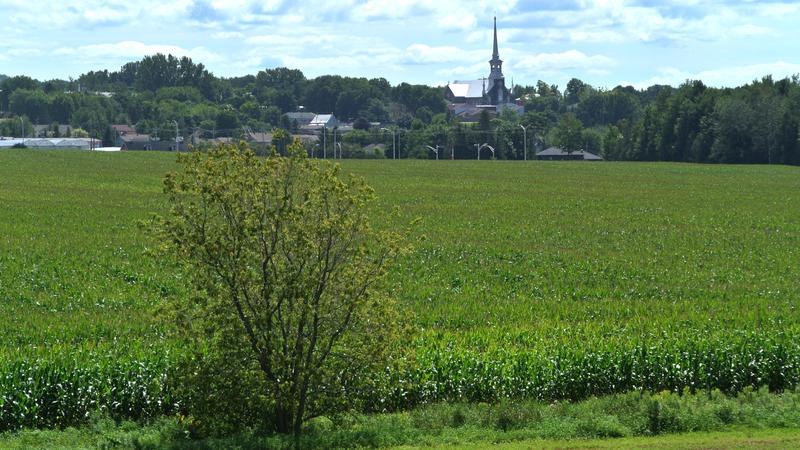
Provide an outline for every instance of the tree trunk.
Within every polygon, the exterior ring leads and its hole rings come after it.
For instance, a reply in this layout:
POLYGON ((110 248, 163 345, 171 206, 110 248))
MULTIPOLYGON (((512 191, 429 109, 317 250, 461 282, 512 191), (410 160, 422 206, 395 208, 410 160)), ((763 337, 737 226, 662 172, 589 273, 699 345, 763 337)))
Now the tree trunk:
POLYGON ((276 431, 282 434, 290 434, 294 432, 294 420, 293 420, 291 408, 282 405, 276 406, 276 431))

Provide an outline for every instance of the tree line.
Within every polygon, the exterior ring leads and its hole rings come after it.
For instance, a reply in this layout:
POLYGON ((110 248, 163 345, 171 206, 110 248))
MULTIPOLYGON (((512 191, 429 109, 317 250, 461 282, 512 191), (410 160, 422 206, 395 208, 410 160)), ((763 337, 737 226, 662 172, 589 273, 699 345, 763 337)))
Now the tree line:
MULTIPOLYGON (((800 79, 796 76, 775 81, 770 75, 737 88, 713 88, 691 79, 677 87, 657 85, 644 89, 621 86, 610 89, 597 88, 574 78, 564 88, 541 81, 531 86, 513 85, 512 93, 525 107, 525 114, 501 113, 495 117, 484 112, 476 123, 464 123, 449 113, 441 88, 403 83, 392 85, 383 78, 368 79, 327 75, 309 79, 299 70, 284 68, 267 69, 252 75, 229 78, 218 77, 188 58, 157 54, 124 65, 117 71, 90 71, 75 79, 40 81, 24 76, 0 78, 0 110, 39 124, 60 123, 87 130, 99 137, 112 137, 107 128, 114 123, 132 124, 139 132, 174 139, 174 120, 182 131, 202 129, 205 136, 235 136, 244 126, 254 130, 295 130, 297 126, 286 113, 300 110, 334 114, 340 119, 354 122, 356 128, 366 132, 376 122, 395 131, 398 137, 376 130, 351 137, 350 143, 391 145, 406 157, 434 158, 427 146, 441 148, 444 155, 460 158, 476 158, 476 145, 489 144, 495 149, 494 157, 501 159, 521 159, 549 146, 556 145, 569 151, 586 150, 614 160, 800 164, 798 137, 800 126, 800 79)), ((0 134, 13 134, 15 123, 0 122, 0 134)))

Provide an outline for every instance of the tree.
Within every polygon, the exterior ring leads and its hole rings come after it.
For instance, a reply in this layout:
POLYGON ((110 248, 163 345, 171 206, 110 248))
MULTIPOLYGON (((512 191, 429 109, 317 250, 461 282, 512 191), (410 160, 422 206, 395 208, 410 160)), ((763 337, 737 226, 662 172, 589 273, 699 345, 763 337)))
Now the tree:
POLYGON ((358 130, 368 130, 371 126, 369 121, 362 117, 360 117, 354 121, 353 125, 353 129, 358 130))
POLYGON ((568 113, 563 116, 554 130, 554 140, 556 144, 568 153, 576 151, 582 150, 584 144, 583 131, 583 127, 580 121, 571 113, 568 113))
POLYGON ((338 166, 307 158, 298 140, 289 146, 290 157, 272 156, 260 160, 245 146, 224 145, 205 154, 199 152, 179 157, 184 170, 168 175, 164 185, 171 207, 170 214, 156 223, 166 254, 177 256, 195 289, 195 295, 175 300, 176 312, 186 337, 197 343, 188 348, 211 348, 218 357, 209 365, 207 360, 187 373, 196 395, 188 395, 190 407, 212 402, 208 409, 223 411, 225 402, 234 402, 230 411, 244 410, 245 402, 261 402, 270 413, 276 431, 298 435, 305 420, 352 406, 369 379, 367 374, 386 365, 398 322, 392 300, 380 296, 377 287, 389 264, 402 250, 397 233, 373 231, 364 208, 376 197, 361 178, 340 176, 338 166), (209 391, 208 384, 193 377, 194 369, 206 374, 221 367, 226 367, 211 386, 229 386, 220 396, 209 391), (258 391, 238 396, 233 394, 242 385, 258 391))

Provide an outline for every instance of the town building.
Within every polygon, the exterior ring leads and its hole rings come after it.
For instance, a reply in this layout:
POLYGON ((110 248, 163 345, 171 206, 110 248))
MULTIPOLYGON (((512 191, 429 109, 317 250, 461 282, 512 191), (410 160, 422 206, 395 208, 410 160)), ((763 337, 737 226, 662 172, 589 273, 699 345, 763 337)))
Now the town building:
POLYGON ((488 110, 494 114, 499 114, 504 109, 510 109, 519 113, 523 113, 523 108, 515 103, 510 90, 505 83, 505 77, 502 71, 503 60, 500 60, 497 33, 497 22, 495 17, 494 22, 493 58, 489 61, 490 67, 489 77, 476 80, 454 81, 448 84, 445 90, 445 98, 450 104, 450 111, 455 115, 463 118, 474 117, 482 110, 488 110))

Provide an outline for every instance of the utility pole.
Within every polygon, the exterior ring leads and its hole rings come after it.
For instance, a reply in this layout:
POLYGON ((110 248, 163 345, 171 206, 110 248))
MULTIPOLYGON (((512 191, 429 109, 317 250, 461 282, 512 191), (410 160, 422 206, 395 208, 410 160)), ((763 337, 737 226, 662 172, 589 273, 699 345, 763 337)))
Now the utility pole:
POLYGON ((324 126, 322 127, 323 135, 323 159, 326 159, 326 127, 324 126))

